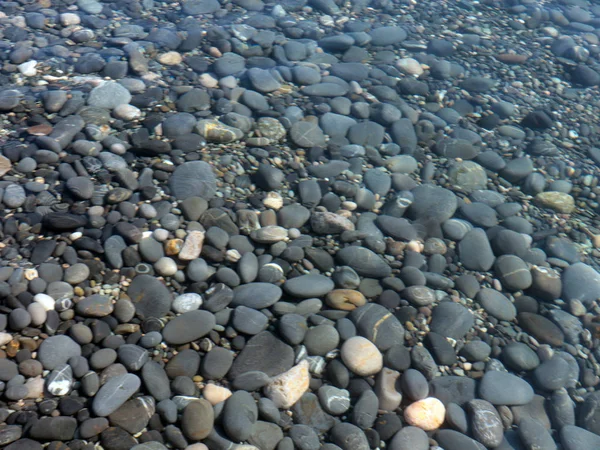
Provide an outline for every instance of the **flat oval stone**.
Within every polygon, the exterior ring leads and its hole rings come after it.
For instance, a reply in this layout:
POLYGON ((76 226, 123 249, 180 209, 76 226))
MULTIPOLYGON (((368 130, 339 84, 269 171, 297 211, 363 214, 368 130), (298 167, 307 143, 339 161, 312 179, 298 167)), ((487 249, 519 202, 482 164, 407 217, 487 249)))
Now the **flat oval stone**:
POLYGON ((208 437, 213 428, 214 422, 214 411, 212 406, 206 399, 199 399, 189 403, 183 412, 181 423, 182 431, 187 438, 194 441, 199 441, 208 437))
POLYGON ((297 298, 316 298, 324 296, 334 289, 334 282, 329 278, 322 275, 317 275, 309 274, 289 279, 285 282, 283 288, 286 293, 297 298))
POLYGON ((92 405, 92 409, 97 416, 106 417, 118 409, 139 389, 141 382, 137 376, 132 374, 124 374, 111 377, 100 389, 94 398, 92 405))
POLYGON ((263 331, 248 341, 243 349, 235 359, 227 377, 234 379, 245 372, 255 371, 263 372, 272 377, 288 370, 292 367, 294 360, 294 353, 291 347, 280 340, 274 335, 267 331, 263 331))
POLYGON ((373 278, 384 278, 391 275, 391 268, 381 257, 372 251, 366 248, 357 246, 349 246, 338 251, 336 255, 336 259, 340 265, 350 266, 352 268, 361 276, 373 278))
POLYGON ((548 319, 540 315, 528 312, 523 312, 518 314, 518 320, 519 324, 526 332, 530 334, 542 343, 558 347, 562 346, 564 342, 564 334, 559 327, 548 319))
POLYGON ((234 289, 234 297, 231 303, 234 306, 244 306, 258 310, 270 307, 280 299, 282 295, 282 291, 280 287, 273 284, 261 282, 256 282, 239 286, 234 289))
POLYGON ((396 344, 404 342, 404 328, 397 318, 389 310, 382 306, 375 303, 369 303, 352 311, 348 317, 356 326, 359 333, 373 342, 380 350, 384 351, 396 344))
POLYGON ((486 373, 480 382, 479 391, 482 398, 495 405, 524 405, 528 403, 533 399, 534 393, 533 388, 524 380, 514 375, 509 373, 491 370, 486 373))
POLYGON ((196 340, 208 334, 214 327, 216 323, 215 316, 210 312, 202 310, 196 310, 187 312, 168 322, 162 332, 164 338, 167 343, 178 345, 188 343, 196 340))
POLYGON ((516 316, 517 312, 516 308, 508 298, 501 293, 493 289, 487 289, 487 288, 479 291, 476 296, 476 300, 480 303, 486 312, 499 320, 512 321, 516 316))
POLYGON ((440 303, 433 311, 430 327, 432 331, 445 337, 449 337, 453 339, 460 339, 464 337, 469 330, 474 324, 474 317, 470 310, 457 303, 444 301, 440 303))
POLYGON ((473 436, 487 447, 492 448, 498 447, 502 442, 504 435, 504 430, 502 422, 498 413, 492 404, 484 400, 471 400, 468 405, 471 418, 471 427, 473 436))
POLYGON ((377 373, 383 368, 383 358, 380 352, 374 344, 366 338, 358 336, 349 339, 342 345, 341 352, 341 356, 344 363, 350 370, 360 376, 369 376, 377 373))
POLYGON ((111 299, 107 296, 95 294, 82 300, 76 304, 76 309, 77 313, 85 317, 104 317, 111 314, 113 311, 113 305, 111 299))

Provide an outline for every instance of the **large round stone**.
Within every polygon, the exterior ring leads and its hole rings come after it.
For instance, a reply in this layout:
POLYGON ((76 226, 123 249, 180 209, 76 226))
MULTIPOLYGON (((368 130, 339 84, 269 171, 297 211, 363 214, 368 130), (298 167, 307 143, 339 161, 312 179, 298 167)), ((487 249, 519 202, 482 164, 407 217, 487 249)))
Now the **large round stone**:
POLYGON ((149 275, 140 275, 134 278, 128 289, 128 294, 131 300, 134 304, 136 308, 136 313, 141 319, 152 317, 161 318, 171 309, 172 295, 163 283, 157 279, 149 275))
POLYGON ((200 197, 208 200, 214 197, 216 190, 216 178, 211 166, 207 163, 202 161, 190 161, 179 166, 174 172, 169 180, 169 186, 174 197, 178 200, 183 200, 189 197, 200 197))

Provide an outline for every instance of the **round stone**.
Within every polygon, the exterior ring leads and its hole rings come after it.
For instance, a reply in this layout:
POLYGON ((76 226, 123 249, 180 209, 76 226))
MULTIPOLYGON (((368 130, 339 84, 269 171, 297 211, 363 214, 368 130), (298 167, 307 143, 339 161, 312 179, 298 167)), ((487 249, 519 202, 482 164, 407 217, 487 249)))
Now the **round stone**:
POLYGON ((169 186, 173 194, 177 200, 184 200, 190 197, 200 197, 209 200, 216 194, 216 178, 211 166, 207 163, 202 161, 190 161, 179 166, 171 176, 169 180, 169 186))
POLYGON ((429 397, 411 404, 404 411, 404 418, 409 424, 427 431, 435 430, 441 426, 445 419, 445 415, 446 411, 443 403, 435 397, 429 397))
POLYGON ((377 373, 383 368, 383 358, 381 353, 373 343, 364 337, 356 336, 347 340, 341 347, 341 356, 344 363, 351 371, 360 376, 369 376, 377 373))

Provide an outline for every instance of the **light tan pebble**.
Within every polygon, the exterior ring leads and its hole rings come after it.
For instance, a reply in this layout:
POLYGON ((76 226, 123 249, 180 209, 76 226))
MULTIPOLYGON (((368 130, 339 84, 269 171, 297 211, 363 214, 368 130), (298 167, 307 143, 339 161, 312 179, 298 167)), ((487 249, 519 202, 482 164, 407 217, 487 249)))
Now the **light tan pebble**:
POLYGON ((326 304, 331 307, 340 310, 351 311, 367 303, 365 296, 359 291, 348 289, 336 289, 327 294, 326 299, 326 304))
POLYGON ((209 50, 209 54, 213 57, 214 57, 218 58, 222 56, 222 54, 220 50, 219 50, 215 47, 210 47, 209 50))
POLYGON ((155 270, 162 276, 172 276, 178 271, 177 265, 174 260, 168 257, 161 257, 154 265, 155 270))
POLYGON ((343 209, 350 211, 352 211, 356 210, 357 206, 358 205, 354 202, 350 201, 343 201, 341 205, 343 209))
POLYGON ((196 443, 186 447, 185 450, 209 450, 209 448, 204 444, 200 443, 196 443))
POLYGON ((341 358, 345 365, 354 373, 360 376, 370 376, 379 372, 383 366, 383 358, 381 353, 373 343, 367 339, 361 336, 356 336, 347 340, 341 347, 341 358))
POLYGON ((218 80, 210 74, 205 73, 199 76, 199 81, 202 86, 208 88, 216 88, 218 85, 218 80))
POLYGON ((555 191, 547 191, 536 194, 535 202, 538 206, 552 209, 559 213, 568 214, 572 213, 575 208, 574 198, 570 195, 566 193, 555 191))
POLYGON ((405 419, 410 425, 418 427, 426 431, 429 431, 437 429, 442 425, 445 419, 445 408, 442 402, 436 398, 430 397, 418 401, 410 405, 405 409, 404 414, 405 419))
POLYGON ((390 412, 396 410, 399 406, 402 400, 402 394, 395 389, 396 382, 400 375, 400 372, 384 367, 378 376, 375 385, 375 392, 379 401, 379 410, 390 411, 390 412))
POLYGON ((4 156, 0 154, 0 177, 2 177, 8 173, 11 169, 12 168, 12 164, 10 160, 4 156))
POLYGON ((2 346, 8 344, 12 339, 12 335, 9 333, 4 332, 0 332, 0 346, 2 346))
POLYGON ((423 74, 424 71, 420 63, 416 60, 412 58, 404 58, 397 61, 396 65, 398 69, 407 74, 419 76, 419 75, 423 74))
POLYGON ((303 360, 297 365, 285 372, 271 379, 269 383, 264 389, 265 395, 271 399, 275 404, 279 408, 287 409, 293 406, 302 396, 308 389, 310 384, 309 363, 307 360, 303 360))
POLYGON ((26 398, 32 399, 39 398, 43 397, 44 393, 44 387, 45 383, 43 378, 40 376, 28 379, 25 385, 28 391, 26 398))
POLYGON ((66 26, 76 25, 80 23, 80 16, 74 13, 63 13, 61 14, 60 15, 60 19, 61 25, 66 26))
POLYGON ((406 248, 411 251, 419 253, 422 253, 424 249, 424 244, 420 241, 416 240, 413 240, 409 241, 406 248))
POLYGON ((157 59, 161 64, 166 65, 177 65, 182 63, 182 57, 180 53, 173 51, 171 51, 158 55, 157 59))
POLYGON ((265 207, 270 208, 276 211, 277 211, 283 207, 283 199, 281 195, 279 193, 275 192, 269 192, 265 198, 263 199, 263 203, 265 207))
POLYGON ((207 384, 204 388, 202 392, 203 397, 213 406, 224 401, 232 395, 232 392, 228 389, 224 387, 219 386, 212 384, 207 384))
POLYGON ((190 261, 196 259, 200 256, 204 240, 205 233, 201 231, 196 230, 188 232, 182 248, 178 255, 179 259, 186 261, 190 261))
POLYGON ((140 109, 132 105, 126 104, 122 104, 113 109, 113 114, 117 119, 128 120, 133 120, 138 119, 143 115, 140 109))

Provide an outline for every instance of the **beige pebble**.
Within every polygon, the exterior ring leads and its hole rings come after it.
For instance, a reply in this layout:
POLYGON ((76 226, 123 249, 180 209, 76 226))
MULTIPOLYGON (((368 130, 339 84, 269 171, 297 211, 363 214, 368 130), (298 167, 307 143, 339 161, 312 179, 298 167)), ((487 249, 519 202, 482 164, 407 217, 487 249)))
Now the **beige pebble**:
POLYGON ((181 64, 182 62, 182 57, 179 53, 174 51, 171 51, 158 55, 157 59, 161 64, 166 65, 174 65, 181 64))
POLYGON ((383 368, 383 358, 381 353, 373 343, 364 337, 356 336, 349 339, 342 345, 341 352, 341 358, 345 365, 354 373, 360 376, 369 376, 377 373, 383 368))
POLYGON ((574 198, 570 195, 566 193, 554 191, 547 191, 536 194, 535 202, 538 206, 552 209, 559 213, 568 214, 572 213, 575 208, 574 198))
POLYGON ((326 304, 331 307, 340 310, 350 311, 367 303, 365 296, 359 291, 348 289, 336 289, 327 294, 326 299, 326 304))
POLYGON ((12 164, 10 160, 4 156, 0 155, 0 177, 4 176, 7 173, 11 170, 12 166, 12 164))
POLYGON ((188 233, 182 248, 178 256, 180 260, 190 261, 196 259, 200 256, 201 251, 204 240, 205 232, 195 230, 188 233))
POLYGON ((202 86, 208 88, 216 88, 218 85, 218 81, 216 78, 209 74, 206 73, 199 76, 199 81, 202 86))
POLYGON ((278 408, 288 409, 294 405, 309 388, 310 378, 308 361, 304 360, 297 365, 285 372, 271 379, 269 383, 264 389, 265 395, 273 401, 278 408))
POLYGON ((377 377, 375 385, 375 392, 379 401, 379 409, 386 411, 393 411, 397 409, 402 401, 402 394, 396 390, 396 382, 400 375, 400 372, 384 367, 377 377))
POLYGON ((66 26, 76 25, 80 23, 80 16, 74 13, 63 13, 61 14, 60 15, 60 19, 61 25, 66 26))
POLYGON ((25 385, 28 391, 26 398, 32 399, 39 398, 43 397, 44 393, 44 387, 45 383, 43 378, 40 376, 28 379, 25 385))
POLYGON ((196 443, 186 447, 185 450, 209 450, 209 448, 204 444, 200 443, 196 443))
POLYGON ((276 211, 277 211, 283 207, 283 199, 281 195, 279 193, 275 192, 269 192, 265 198, 263 199, 263 203, 265 207, 270 208, 276 211))
POLYGON ((416 60, 412 58, 404 58, 396 61, 396 66, 403 72, 407 74, 419 76, 419 75, 423 74, 424 71, 420 63, 416 60))
POLYGON ((0 332, 0 346, 6 345, 7 344, 12 340, 12 336, 10 333, 4 332, 0 332))
POLYGON ((126 104, 121 104, 114 108, 113 115, 118 119, 129 120, 133 120, 138 119, 143 115, 140 109, 132 105, 126 104))
POLYGON ((405 409, 404 414, 405 419, 410 425, 418 427, 426 431, 434 430, 440 427, 443 423, 445 419, 445 408, 442 402, 436 398, 430 397, 418 401, 410 405, 405 409))
POLYGON ((202 392, 203 397, 213 406, 224 401, 232 395, 232 392, 228 389, 224 387, 219 386, 212 384, 207 384, 204 388, 202 392))

